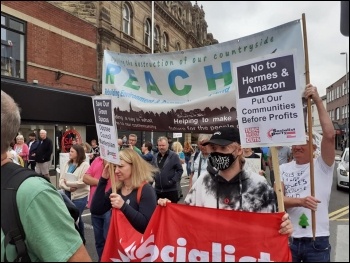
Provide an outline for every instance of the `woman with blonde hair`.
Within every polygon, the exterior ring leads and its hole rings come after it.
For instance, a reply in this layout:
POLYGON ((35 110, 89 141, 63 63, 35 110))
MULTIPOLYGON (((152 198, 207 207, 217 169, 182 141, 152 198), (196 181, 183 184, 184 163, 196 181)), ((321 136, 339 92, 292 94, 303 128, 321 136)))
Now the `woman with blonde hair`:
POLYGON ((24 136, 22 135, 17 135, 16 139, 16 143, 14 146, 14 151, 16 151, 17 155, 22 158, 22 159, 24 163, 23 165, 21 164, 23 167, 27 167, 28 158, 29 154, 29 149, 28 145, 24 142, 24 136))
POLYGON ((141 157, 137 152, 132 149, 127 148, 120 151, 119 153, 120 163, 115 167, 116 185, 116 193, 112 193, 112 189, 111 189, 105 193, 105 188, 109 178, 110 178, 109 169, 109 163, 105 166, 90 207, 91 213, 99 215, 103 214, 112 208, 118 209, 123 213, 134 229, 143 234, 155 209, 157 204, 156 195, 154 189, 148 182, 153 180, 152 174, 158 171, 158 169, 150 164, 141 157), (142 187, 140 199, 138 202, 137 198, 138 187, 142 187))

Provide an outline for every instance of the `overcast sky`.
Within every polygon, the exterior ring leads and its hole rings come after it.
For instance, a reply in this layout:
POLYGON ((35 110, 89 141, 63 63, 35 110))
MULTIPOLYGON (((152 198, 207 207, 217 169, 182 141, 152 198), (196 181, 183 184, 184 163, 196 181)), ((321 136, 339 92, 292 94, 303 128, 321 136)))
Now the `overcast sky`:
MULTIPOLYGON (((322 96, 326 94, 326 88, 345 75, 346 67, 346 60, 345 55, 340 55, 341 52, 347 52, 349 57, 349 38, 342 35, 340 31, 340 1, 336 1, 332 2, 328 1, 323 2, 317 1, 313 2, 309 1, 291 1, 287 2, 283 1, 272 2, 268 1, 257 1, 253 2, 243 1, 197 1, 198 5, 203 7, 205 14, 205 19, 208 25, 208 33, 212 33, 214 38, 220 43, 246 36, 272 28, 288 22, 302 18, 302 13, 305 13, 309 60, 310 81, 318 87, 319 93, 322 96)), ((196 1, 190 1, 194 4, 196 1)))

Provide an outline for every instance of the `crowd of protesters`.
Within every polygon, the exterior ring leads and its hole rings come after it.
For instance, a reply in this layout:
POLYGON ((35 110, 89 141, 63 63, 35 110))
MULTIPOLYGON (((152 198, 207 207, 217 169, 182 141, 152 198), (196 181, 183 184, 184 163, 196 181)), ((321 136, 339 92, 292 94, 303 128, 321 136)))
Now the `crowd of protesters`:
MULTIPOLYGON (((100 157, 99 147, 95 139, 90 143, 72 143, 69 153, 69 159, 60 170, 59 186, 66 198, 70 199, 79 210, 79 227, 84 238, 84 223, 81 215, 86 207, 90 208, 95 240, 95 246, 100 262, 111 218, 111 209, 119 209, 137 232, 144 233, 147 226, 157 205, 166 206, 167 202, 177 203, 183 196, 180 183, 182 178, 189 178, 189 191, 183 202, 188 205, 220 209, 272 213, 277 212, 277 200, 273 185, 274 179, 267 180, 265 171, 268 166, 272 170, 271 153, 262 149, 241 147, 239 129, 226 127, 219 129, 212 134, 199 134, 196 150, 187 140, 184 145, 165 136, 159 136, 155 149, 151 142, 143 142, 140 150, 137 146, 137 135, 131 134, 118 140, 120 162, 116 165, 107 162, 100 157), (246 158, 260 158, 260 164, 257 172, 245 168, 246 158), (111 187, 112 178, 117 182, 115 192, 111 187), (142 198, 138 199, 140 191, 142 198)), ((48 168, 52 151, 52 142, 46 135, 46 130, 40 130, 40 140, 36 140, 36 133, 30 133, 28 143, 25 143, 23 135, 17 134, 12 147, 10 140, 2 149, 2 166, 5 160, 15 161, 22 165, 30 168, 49 178, 48 168)), ((308 196, 300 199, 302 203, 295 198, 286 195, 284 201, 293 217, 293 223, 286 212, 278 229, 281 234, 291 235, 296 222, 293 207, 300 207, 307 210, 316 210, 318 199, 308 196)), ((288 163, 281 168, 282 173, 293 172, 296 164, 292 160, 295 153, 296 163, 308 164, 310 160, 304 158, 305 146, 293 146, 292 151, 287 147, 277 147, 281 163, 288 163)), ((323 172, 329 174, 334 164, 334 154, 324 152, 318 160, 323 172)), ((314 86, 308 85, 305 90, 305 96, 315 100, 320 114, 327 115, 319 102, 319 96, 314 86)), ((329 120, 325 116, 323 126, 326 136, 321 143, 332 146, 332 128, 329 120)), ((303 230, 298 228, 298 236, 294 237, 293 245, 302 238, 303 230)), ((86 251, 75 246, 77 252, 87 261, 86 251)), ((323 210, 327 211, 327 200, 325 196, 323 210)), ((11 99, 2 93, 2 97, 12 103, 11 99)), ((285 184, 290 182, 282 176, 285 184)), ((298 259, 295 253, 292 258, 298 259)), ((325 244, 328 248, 328 238, 325 244)), ((324 241, 321 236, 318 240, 324 241)), ((329 235, 326 228, 325 233, 329 235)))

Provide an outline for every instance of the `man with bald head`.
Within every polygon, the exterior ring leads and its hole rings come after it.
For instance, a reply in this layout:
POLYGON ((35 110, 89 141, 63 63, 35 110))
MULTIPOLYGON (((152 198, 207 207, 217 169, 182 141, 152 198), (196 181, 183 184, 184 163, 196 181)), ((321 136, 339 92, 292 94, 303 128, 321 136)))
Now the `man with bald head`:
POLYGON ((36 153, 35 158, 35 160, 37 164, 35 168, 36 172, 43 175, 49 179, 50 179, 49 172, 49 168, 51 160, 51 156, 53 151, 53 145, 51 139, 48 138, 46 130, 40 130, 39 136, 40 138, 39 146, 36 153))

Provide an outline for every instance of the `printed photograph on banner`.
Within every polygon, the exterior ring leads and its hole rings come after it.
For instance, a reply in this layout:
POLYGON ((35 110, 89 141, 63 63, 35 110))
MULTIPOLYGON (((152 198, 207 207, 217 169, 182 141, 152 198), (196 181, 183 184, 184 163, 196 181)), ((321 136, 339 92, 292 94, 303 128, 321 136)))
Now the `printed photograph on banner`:
POLYGON ((111 96, 95 96, 92 98, 93 102, 97 134, 100 150, 100 154, 101 158, 109 162, 116 164, 120 163, 119 157, 117 140, 118 138, 116 123, 116 121, 113 109, 113 102, 111 96))
POLYGON ((235 76, 237 103, 237 116, 239 127, 242 147, 252 148, 253 147, 301 144, 305 143, 304 118, 302 104, 302 95, 305 85, 300 83, 300 78, 296 74, 298 68, 295 62, 295 52, 277 52, 263 56, 258 59, 253 59, 238 63, 233 63, 235 70, 235 76))
POLYGON ((304 55, 300 20, 295 20, 255 34, 242 37, 238 39, 194 49, 172 52, 149 54, 126 54, 105 50, 103 60, 102 94, 111 95, 116 106, 114 109, 118 128, 129 130, 158 131, 211 133, 221 127, 237 127, 236 92, 234 82, 232 63, 242 62, 251 59, 257 59, 265 55, 283 51, 296 50, 294 60, 299 66, 294 74, 299 78, 304 78, 304 55))

